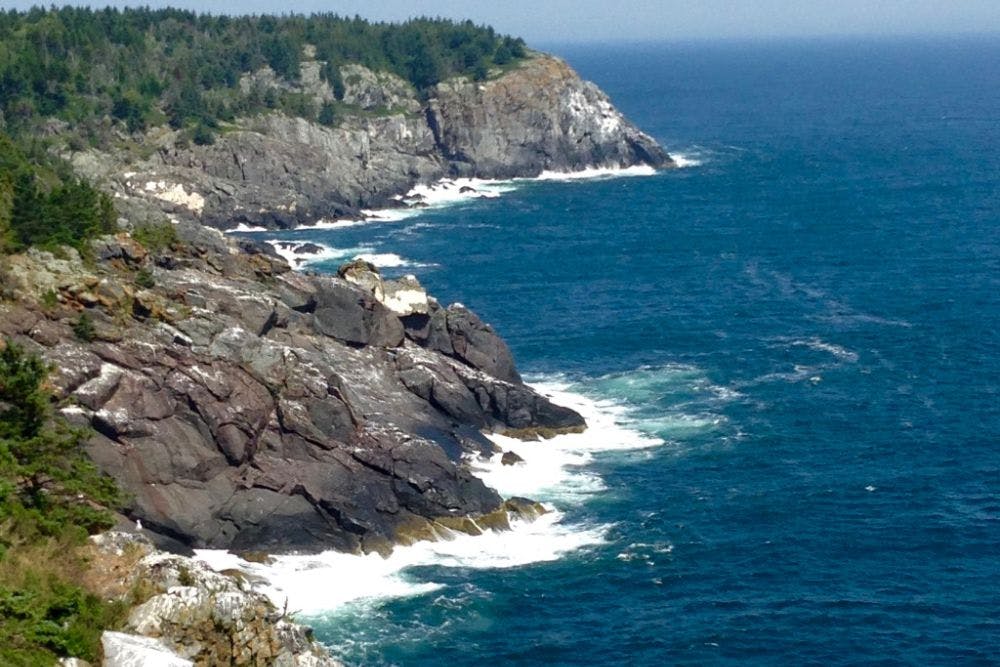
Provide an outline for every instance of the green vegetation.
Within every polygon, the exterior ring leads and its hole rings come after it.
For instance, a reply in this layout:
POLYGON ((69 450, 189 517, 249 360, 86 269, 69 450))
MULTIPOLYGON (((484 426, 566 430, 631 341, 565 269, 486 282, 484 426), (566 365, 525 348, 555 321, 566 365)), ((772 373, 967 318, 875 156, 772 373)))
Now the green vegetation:
POLYGON ((94 340, 96 334, 93 322, 89 314, 84 311, 72 325, 73 332, 77 339, 83 342, 90 342, 94 340))
POLYGON ((100 633, 124 614, 122 603, 107 603, 83 588, 79 582, 86 565, 79 550, 87 535, 113 526, 113 517, 108 509, 121 503, 120 494, 109 478, 102 477, 81 451, 85 432, 71 428, 51 414, 51 396, 44 383, 48 370, 39 358, 26 353, 21 347, 7 340, 0 350, 0 665, 52 665, 57 656, 74 656, 92 660, 98 657, 100 633))
POLYGON ((142 268, 135 274, 135 284, 139 287, 145 289, 152 289, 155 285, 155 279, 151 271, 146 268, 142 268))
POLYGON ((65 163, 44 153, 32 155, 31 141, 16 142, 0 132, 0 252, 16 252, 31 246, 53 249, 66 244, 81 249, 90 238, 114 231, 116 227, 116 216, 111 199, 86 182, 76 178, 65 163))
POLYGON ((132 238, 139 243, 149 252, 154 253, 167 249, 178 243, 178 239, 176 228, 170 223, 150 223, 137 226, 132 232, 132 238))
POLYGON ((484 79, 491 67, 502 67, 526 56, 524 41, 497 34, 493 29, 465 22, 423 18, 400 24, 376 23, 329 14, 281 16, 209 16, 178 10, 63 8, 0 11, 0 128, 15 136, 34 131, 51 117, 67 121, 80 140, 106 144, 112 136, 104 119, 111 118, 132 132, 167 121, 175 128, 193 127, 195 143, 208 143, 213 129, 241 114, 276 108, 315 119, 320 110, 274 88, 240 87, 241 76, 268 66, 287 81, 298 81, 307 46, 315 48, 315 58, 325 64, 320 71, 340 99, 345 91, 339 68, 348 61, 395 73, 422 91, 446 78, 460 74, 484 79))

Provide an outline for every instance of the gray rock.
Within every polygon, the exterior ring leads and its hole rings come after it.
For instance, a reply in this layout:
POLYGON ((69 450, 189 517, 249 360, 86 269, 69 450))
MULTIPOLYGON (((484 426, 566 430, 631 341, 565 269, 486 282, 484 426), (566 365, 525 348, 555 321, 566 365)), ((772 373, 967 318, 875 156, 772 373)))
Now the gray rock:
MULTIPOLYGON (((492 452, 493 446, 479 431, 580 428, 584 423, 577 413, 555 406, 520 382, 508 349, 492 330, 464 307, 441 308, 429 297, 407 301, 429 312, 393 311, 377 299, 373 285, 393 286, 370 267, 357 266, 357 281, 371 280, 366 287, 338 278, 293 274, 269 255, 249 246, 224 244, 224 253, 210 245, 184 244, 157 259, 155 286, 139 292, 147 308, 128 317, 112 304, 96 303, 90 310, 97 322, 114 317, 122 335, 117 343, 77 341, 69 325, 76 312, 45 309, 30 298, 0 308, 0 331, 30 345, 56 367, 50 380, 74 424, 91 426, 96 432, 86 447, 98 468, 113 476, 129 495, 128 517, 141 520, 147 534, 188 547, 315 551, 332 548, 348 551, 387 551, 393 544, 435 536, 429 522, 494 514, 502 507, 502 498, 470 473, 462 457, 492 452)), ((81 264, 66 268, 70 286, 82 275, 95 284, 127 280, 133 271, 114 257, 79 273, 81 264)), ((26 275, 50 270, 53 258, 37 254, 18 259, 26 275)), ((418 293, 419 282, 403 279, 398 288, 418 293)))
POLYGON ((156 638, 110 631, 105 631, 102 635, 102 647, 104 655, 103 667, 193 667, 194 663, 190 660, 182 658, 172 651, 161 641, 156 638))
POLYGON ((452 162, 452 171, 463 175, 490 178, 537 175, 544 170, 566 171, 588 167, 618 167, 639 164, 661 167, 673 165, 671 159, 655 141, 626 120, 594 84, 582 81, 564 61, 548 56, 531 59, 499 79, 480 83, 460 79, 439 83, 429 104, 428 119, 440 149, 452 162))
MULTIPOLYGON (((157 127, 146 133, 145 144, 159 148, 152 158, 129 164, 119 157, 90 151, 74 155, 74 167, 90 178, 106 182, 128 219, 139 222, 152 218, 197 221, 225 230, 241 225, 286 228, 323 219, 360 216, 362 209, 398 205, 394 197, 407 193, 413 185, 456 176, 500 178, 536 175, 543 171, 646 164, 661 168, 674 164, 660 146, 622 117, 597 87, 580 79, 562 60, 538 54, 495 79, 478 83, 461 78, 440 83, 423 100, 408 84, 392 74, 372 71, 355 64, 342 66, 345 109, 334 128, 276 113, 240 119, 211 146, 176 147, 177 132, 157 127)), ((320 62, 305 60, 299 82, 282 81, 268 67, 243 78, 240 84, 246 90, 257 87, 311 95, 318 104, 333 100, 329 85, 319 77, 320 62)))

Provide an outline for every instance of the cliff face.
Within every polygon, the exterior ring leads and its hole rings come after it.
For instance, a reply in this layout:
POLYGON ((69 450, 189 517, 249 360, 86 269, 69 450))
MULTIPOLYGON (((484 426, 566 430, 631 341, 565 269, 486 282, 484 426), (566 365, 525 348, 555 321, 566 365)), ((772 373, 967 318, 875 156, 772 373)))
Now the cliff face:
MULTIPOLYGON (((402 79, 349 64, 341 70, 345 85, 341 116, 331 127, 278 114, 243 119, 222 131, 213 145, 177 147, 176 134, 161 128, 143 138, 146 158, 128 162, 105 154, 83 153, 73 157, 77 169, 112 188, 126 209, 133 203, 227 230, 241 224, 282 228, 326 218, 359 215, 361 209, 389 205, 415 184, 455 176, 498 178, 537 175, 544 170, 568 171, 592 167, 618 167, 642 164, 665 168, 674 164, 662 148, 623 117, 596 86, 580 79, 565 62, 539 54, 491 80, 476 83, 463 78, 440 83, 424 100, 402 79)), ((306 61, 296 89, 319 103, 332 101, 334 93, 318 77, 318 63, 306 61)), ((289 87, 264 71, 246 85, 289 87)))
POLYGON ((439 148, 455 173, 484 178, 502 178, 538 175, 542 170, 569 171, 591 166, 623 166, 643 164, 659 167, 671 164, 670 158, 654 140, 626 120, 597 86, 581 80, 565 62, 551 57, 537 57, 497 79, 481 83, 458 80, 440 84, 428 105, 427 116, 439 148))
POLYGON ((293 274, 284 261, 248 243, 238 247, 209 229, 181 224, 184 241, 168 251, 152 254, 126 236, 104 238, 94 245, 94 265, 34 251, 7 259, 1 282, 9 301, 0 304, 0 332, 31 347, 56 367, 52 380, 67 417, 96 431, 87 451, 99 467, 116 478, 133 499, 127 513, 152 530, 188 546, 236 549, 386 551, 393 544, 434 537, 441 526, 476 532, 480 526, 504 527, 508 512, 536 511, 530 504, 506 502, 471 473, 463 456, 494 450, 481 431, 581 430, 585 423, 575 412, 554 405, 522 383, 506 346, 491 328, 462 306, 440 307, 414 280, 386 281, 364 263, 349 265, 338 278, 293 274), (84 313, 94 327, 83 341, 73 326, 84 313))

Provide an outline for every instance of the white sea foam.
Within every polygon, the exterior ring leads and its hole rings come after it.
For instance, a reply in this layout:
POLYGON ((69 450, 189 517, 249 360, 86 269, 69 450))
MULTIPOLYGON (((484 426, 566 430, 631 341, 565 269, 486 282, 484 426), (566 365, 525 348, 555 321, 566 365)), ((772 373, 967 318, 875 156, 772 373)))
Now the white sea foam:
POLYGON ((841 346, 821 340, 815 337, 807 340, 795 340, 790 343, 794 346, 804 346, 817 351, 827 352, 838 359, 852 363, 858 362, 858 354, 841 346))
POLYGON ((629 167, 593 167, 569 172, 545 171, 535 178, 527 180, 552 181, 566 181, 628 177, 651 176, 658 172, 654 167, 647 165, 636 165, 629 167))
POLYGON ((230 230, 225 230, 229 233, 249 233, 264 232, 268 230, 265 227, 259 226, 252 226, 245 223, 241 222, 234 228, 230 230))
MULTIPOLYGON (((467 178, 443 179, 430 184, 418 184, 405 194, 394 196, 400 206, 383 209, 365 209, 361 211, 362 217, 332 220, 322 219, 312 223, 297 226, 295 231, 340 229, 370 224, 402 221, 419 215, 425 210, 442 208, 466 201, 478 199, 491 199, 516 190, 524 183, 535 181, 570 181, 649 176, 655 175, 658 171, 650 165, 636 165, 628 167, 592 167, 570 172, 544 171, 536 177, 524 177, 505 180, 467 178)), ((678 167, 700 166, 701 161, 685 154, 671 154, 678 167)), ((241 224, 228 232, 266 232, 266 228, 241 224)), ((295 262, 292 266, 298 266, 303 262, 295 262)))
POLYGON ((606 488, 602 478, 582 468, 592 461, 596 452, 615 450, 632 450, 663 445, 663 440, 621 425, 627 409, 610 401, 597 400, 570 391, 565 383, 549 381, 534 383, 535 389, 556 403, 574 409, 586 419, 588 427, 583 433, 562 435, 540 442, 524 441, 500 435, 490 435, 491 439, 504 451, 512 451, 524 460, 523 464, 504 466, 501 462, 502 454, 497 454, 488 460, 475 460, 470 463, 476 475, 505 496, 524 496, 560 504, 577 504, 606 488))
POLYGON ((618 422, 623 410, 615 404, 572 393, 564 382, 535 383, 535 388, 556 402, 577 410, 587 419, 589 427, 583 434, 561 435, 546 441, 526 442, 500 436, 491 436, 503 449, 516 451, 525 461, 515 466, 501 466, 498 455, 489 460, 472 463, 478 474, 504 496, 523 495, 552 503, 547 505, 551 511, 532 522, 514 519, 511 531, 487 531, 477 537, 445 530, 446 539, 396 548, 388 558, 372 554, 362 556, 333 552, 311 555, 279 555, 272 564, 248 563, 232 554, 214 550, 198 550, 198 556, 216 569, 238 568, 260 582, 254 585, 277 605, 311 617, 334 615, 386 599, 426 594, 440 588, 441 584, 416 578, 411 568, 429 566, 481 569, 506 568, 559 559, 576 550, 605 543, 611 525, 567 523, 558 508, 575 505, 605 488, 602 479, 583 468, 598 451, 642 449, 662 444, 662 440, 625 428, 618 422))
POLYGON ((215 569, 238 569, 264 581, 254 586, 282 608, 287 601, 288 609, 312 617, 343 611, 347 605, 424 594, 442 588, 440 583, 417 580, 406 571, 422 565, 477 569, 507 568, 558 559, 565 554, 587 546, 601 544, 609 527, 605 525, 583 526, 561 524, 562 514, 553 511, 531 522, 514 520, 510 531, 499 532, 487 531, 478 537, 452 532, 449 539, 396 548, 387 559, 376 554, 356 555, 330 551, 314 555, 289 555, 276 557, 271 564, 249 563, 228 552, 216 550, 199 550, 196 555, 215 569))
POLYGON ((266 241, 294 268, 299 269, 309 264, 340 259, 352 258, 358 255, 373 252, 370 247, 338 248, 311 241, 293 241, 281 239, 270 239, 266 241), (316 250, 312 251, 305 250, 306 246, 315 246, 316 250))
POLYGON ((682 153, 671 153, 672 158, 677 167, 682 168, 695 167, 700 166, 703 164, 702 160, 694 156, 682 153))
POLYGON ((377 253, 367 252, 356 255, 353 259, 361 259, 382 268, 392 268, 416 266, 427 266, 412 262, 394 253, 377 253))
POLYGON ((279 255, 286 259, 293 268, 300 269, 308 265, 322 262, 338 260, 361 259, 381 268, 421 267, 434 266, 427 264, 414 262, 394 253, 380 253, 370 246, 359 246, 347 248, 338 248, 313 241, 295 241, 280 239, 272 239, 267 241, 279 255), (304 250, 308 246, 315 246, 315 250, 304 250))

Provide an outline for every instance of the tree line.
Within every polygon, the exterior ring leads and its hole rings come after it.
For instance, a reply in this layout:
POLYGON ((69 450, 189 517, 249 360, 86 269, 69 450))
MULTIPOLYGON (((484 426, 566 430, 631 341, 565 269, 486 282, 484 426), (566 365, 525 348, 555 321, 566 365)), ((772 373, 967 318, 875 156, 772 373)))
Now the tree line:
POLYGON ((338 67, 349 62, 397 74, 422 92, 446 78, 461 75, 484 79, 491 68, 506 66, 527 55, 523 40, 497 34, 494 29, 472 23, 428 18, 414 19, 400 24, 380 23, 330 14, 275 16, 213 16, 175 9, 60 8, 0 11, 0 113, 10 135, 34 129, 39 119, 57 118, 95 134, 102 118, 109 117, 124 123, 131 132, 168 121, 173 127, 212 127, 237 115, 272 108, 301 107, 301 100, 279 95, 247 94, 239 89, 240 78, 267 65, 289 82, 298 79, 305 45, 315 46, 315 58, 327 63, 321 73, 335 91, 344 91, 338 67))

